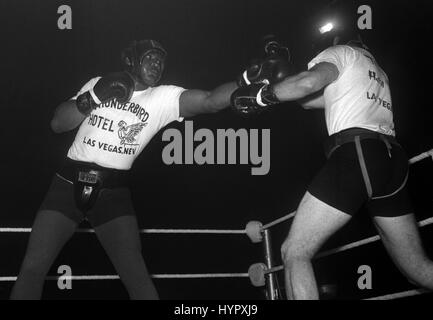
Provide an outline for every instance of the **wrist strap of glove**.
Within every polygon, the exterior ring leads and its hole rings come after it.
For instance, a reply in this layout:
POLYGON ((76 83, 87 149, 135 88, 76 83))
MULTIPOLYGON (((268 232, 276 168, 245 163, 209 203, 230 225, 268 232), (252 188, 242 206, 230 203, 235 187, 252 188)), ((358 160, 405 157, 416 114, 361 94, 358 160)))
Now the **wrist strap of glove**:
POLYGON ((258 105, 264 107, 266 106, 275 104, 280 103, 280 101, 276 96, 271 85, 267 84, 263 85, 258 92, 256 100, 258 105))
MULTIPOLYGON (((241 73, 237 80, 237 83, 238 87, 244 87, 252 84, 252 81, 249 79, 248 74, 248 69, 241 73)), ((256 80, 254 83, 263 83, 268 84, 271 82, 267 79, 263 79, 259 81, 256 80)))
POLYGON ((87 116, 99 105, 95 101, 92 96, 92 92, 87 91, 77 97, 76 102, 77 108, 83 115, 87 116))
POLYGON ((99 105, 100 104, 102 103, 99 99, 94 92, 93 88, 92 87, 89 91, 90 94, 93 99, 94 102, 99 105))
POLYGON ((244 87, 250 84, 251 84, 251 80, 250 82, 248 78, 247 70, 245 70, 238 76, 236 82, 238 87, 244 87))
POLYGON ((250 85, 251 83, 251 82, 248 78, 248 74, 247 72, 249 71, 245 70, 241 75, 241 81, 243 81, 239 83, 241 83, 241 86, 250 85))

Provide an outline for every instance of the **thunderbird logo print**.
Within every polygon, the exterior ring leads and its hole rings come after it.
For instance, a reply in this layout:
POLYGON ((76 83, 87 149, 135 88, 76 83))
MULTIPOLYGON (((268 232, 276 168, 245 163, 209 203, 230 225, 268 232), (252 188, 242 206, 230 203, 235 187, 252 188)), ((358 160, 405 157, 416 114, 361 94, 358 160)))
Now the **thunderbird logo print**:
POLYGON ((141 131, 146 124, 144 123, 140 123, 129 125, 124 121, 123 120, 118 123, 119 128, 118 131, 118 135, 121 141, 120 142, 121 145, 137 145, 139 144, 134 142, 136 142, 136 137, 141 131))

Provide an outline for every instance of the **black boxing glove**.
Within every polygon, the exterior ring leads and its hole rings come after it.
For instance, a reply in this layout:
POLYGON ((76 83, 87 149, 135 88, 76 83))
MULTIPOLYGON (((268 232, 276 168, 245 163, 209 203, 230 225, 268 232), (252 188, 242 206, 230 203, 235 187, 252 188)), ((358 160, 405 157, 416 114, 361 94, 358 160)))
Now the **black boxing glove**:
POLYGON ((265 47, 266 56, 261 60, 254 60, 241 74, 237 80, 238 87, 243 87, 255 83, 262 83, 273 84, 283 80, 285 78, 296 73, 294 66, 290 61, 288 49, 285 47, 281 46, 276 42, 270 42, 265 47))
POLYGON ((288 61, 281 57, 277 55, 273 55, 267 57, 260 62, 254 62, 245 70, 241 74, 238 78, 237 83, 239 87, 243 87, 251 84, 258 83, 262 83, 273 84, 283 80, 288 76, 295 74, 294 66, 288 61))
POLYGON ((253 59, 247 68, 239 75, 237 79, 237 83, 238 87, 244 87, 249 85, 253 83, 258 83, 262 82, 260 78, 260 74, 261 66, 263 61, 260 61, 260 59, 253 59))
POLYGON ((267 107, 271 105, 280 103, 279 99, 276 96, 271 85, 264 83, 259 83, 257 84, 252 84, 248 86, 239 88, 232 93, 231 98, 231 106, 233 110, 240 114, 245 115, 257 114, 267 109, 267 107))
POLYGON ((116 72, 107 75, 99 79, 92 89, 89 90, 78 96, 76 102, 78 111, 87 116, 100 104, 108 101, 114 98, 120 103, 124 103, 130 100, 134 91, 135 83, 132 77, 126 72, 116 72))

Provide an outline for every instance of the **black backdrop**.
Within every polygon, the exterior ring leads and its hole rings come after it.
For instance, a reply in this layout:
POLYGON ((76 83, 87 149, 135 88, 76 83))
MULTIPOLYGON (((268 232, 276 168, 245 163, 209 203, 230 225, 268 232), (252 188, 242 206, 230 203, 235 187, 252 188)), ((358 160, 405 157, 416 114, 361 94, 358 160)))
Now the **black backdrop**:
MULTIPOLYGON (((54 172, 64 158, 76 131, 58 135, 51 132, 49 122, 56 106, 73 95, 90 77, 120 69, 119 50, 132 39, 155 38, 166 47, 169 57, 163 83, 179 85, 188 88, 211 89, 221 83, 234 78, 251 57, 258 38, 270 32, 277 34, 289 45, 298 69, 306 68, 312 15, 327 1, 239 0, 235 1, 163 0, 11 1, 3 2, 0 19, 2 38, 0 61, 2 78, 0 100, 2 112, 1 178, 2 182, 0 227, 30 227, 54 172), (72 7, 72 30, 59 30, 57 9, 62 3, 72 7)), ((267 176, 251 176, 249 165, 165 166, 160 157, 163 148, 160 131, 134 164, 133 196, 141 228, 213 228, 242 229, 249 220, 270 221, 294 210, 311 178, 324 162, 321 145, 326 133, 322 112, 304 110, 292 104, 282 104, 257 119, 240 119, 228 110, 194 118, 194 128, 271 128, 271 170, 267 176)), ((356 4, 369 4, 373 11, 373 29, 361 33, 390 79, 398 138, 411 157, 433 147, 431 128, 431 100, 433 64, 429 44, 431 38, 433 9, 430 1, 363 1, 356 4)), ((251 264, 262 260, 260 245, 254 245, 243 235, 223 236, 143 235, 143 252, 152 273, 246 272, 251 264)), ((338 298, 357 298, 411 288, 392 264, 381 245, 377 243, 315 263, 319 282, 338 284, 338 298), (357 266, 369 263, 375 273, 374 293, 361 291, 356 288, 357 266)), ((261 290, 252 287, 247 279, 223 280, 155 280, 163 299, 219 299, 264 298, 261 290)), ((70 264, 75 274, 113 274, 113 268, 93 235, 77 234, 64 249, 51 270, 54 275, 59 264, 70 264)), ((44 298, 126 298, 126 293, 119 281, 75 282, 73 291, 59 291, 53 282, 48 283, 44 298)), ((411 168, 410 187, 419 220, 432 215, 432 161, 425 160, 411 168)), ((16 275, 23 256, 28 234, 0 233, 0 251, 6 259, 0 259, 0 276, 16 275)), ((328 247, 375 234, 366 215, 361 213, 329 242, 328 247)), ((276 263, 280 263, 279 246, 288 230, 288 223, 275 228, 274 241, 276 263)), ((3 281, 0 285, 0 298, 7 298, 12 283, 3 281)), ((423 237, 431 240, 431 227, 422 230, 423 237)), ((183 130, 183 122, 168 125, 183 130)), ((430 243, 426 242, 431 255, 430 243)))

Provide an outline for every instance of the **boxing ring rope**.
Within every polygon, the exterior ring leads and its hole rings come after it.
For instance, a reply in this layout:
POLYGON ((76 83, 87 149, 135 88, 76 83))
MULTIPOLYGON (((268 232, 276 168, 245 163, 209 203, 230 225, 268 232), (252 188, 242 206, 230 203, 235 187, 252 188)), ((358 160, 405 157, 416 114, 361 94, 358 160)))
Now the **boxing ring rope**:
MULTIPOLYGON (((248 278, 250 274, 246 273, 204 273, 200 274, 155 274, 151 275, 151 278, 156 279, 192 279, 215 278, 248 278)), ((71 276, 47 276, 45 280, 56 280, 60 279, 77 280, 118 280, 121 278, 117 275, 73 275, 71 276)), ((17 277, 15 276, 6 276, 4 277, 0 277, 0 282, 12 282, 16 281, 17 277)))
MULTIPOLYGON (((141 229, 139 233, 156 234, 247 234, 250 239, 253 243, 263 242, 263 248, 265 263, 256 263, 250 266, 248 273, 213 273, 191 274, 154 274, 150 277, 157 279, 187 279, 210 278, 249 278, 252 284, 257 287, 266 286, 267 299, 274 300, 279 299, 279 293, 276 287, 276 282, 275 273, 284 269, 284 265, 273 266, 272 250, 271 241, 270 228, 293 218, 296 212, 292 212, 288 214, 264 225, 257 221, 250 221, 244 229, 238 230, 216 229, 141 229)), ((367 238, 322 252, 314 258, 317 259, 374 242, 380 239, 378 235, 367 238)), ((46 280, 70 279, 73 280, 114 280, 119 279, 119 275, 77 275, 73 276, 48 276, 46 280)), ((377 297, 369 298, 366 300, 383 300, 394 299, 422 294, 429 291, 422 289, 411 290, 377 297)), ((4 227, 0 229, 0 233, 27 233, 31 232, 31 228, 20 228, 4 227)), ((413 157, 409 161, 409 165, 430 157, 433 159, 433 149, 413 157)), ((427 225, 433 224, 433 217, 418 222, 419 227, 423 227, 427 225)), ((4 276, 0 278, 0 282, 13 281, 17 280, 15 276, 4 276)), ((80 233, 94 233, 94 229, 76 229, 80 233)))
POLYGON ((271 228, 271 227, 279 224, 294 217, 296 212, 297 211, 293 211, 293 212, 282 217, 270 223, 263 225, 262 229, 267 229, 271 228))
POLYGON ((425 152, 424 152, 416 156, 415 156, 409 160, 409 164, 413 164, 426 158, 431 157, 433 161, 433 149, 430 150, 425 152))
MULTIPOLYGON (((176 234, 244 234, 247 232, 244 230, 237 230, 205 229, 142 229, 138 231, 143 234, 143 233, 156 234, 154 233, 161 234, 169 234, 167 233, 176 234)), ((5 228, 0 228, 0 232, 11 233, 30 233, 32 228, 19 228, 3 227, 5 228)), ((96 232, 92 229, 77 229, 76 232, 79 233, 93 233, 96 232)))
POLYGON ((419 295, 426 293, 430 292, 429 291, 424 289, 416 289, 414 290, 410 290, 402 292, 385 295, 371 298, 363 299, 366 300, 390 300, 407 297, 419 295))

